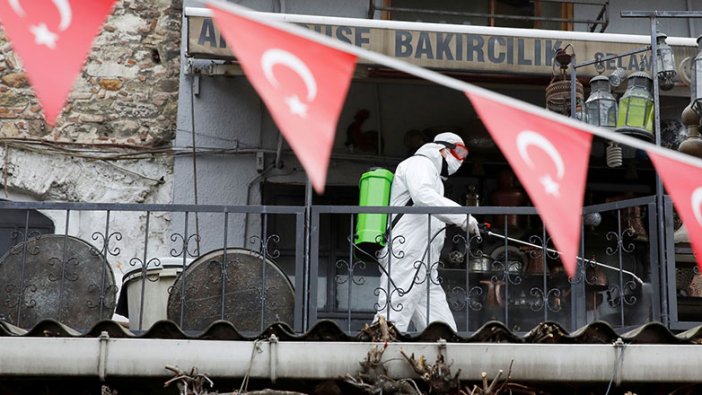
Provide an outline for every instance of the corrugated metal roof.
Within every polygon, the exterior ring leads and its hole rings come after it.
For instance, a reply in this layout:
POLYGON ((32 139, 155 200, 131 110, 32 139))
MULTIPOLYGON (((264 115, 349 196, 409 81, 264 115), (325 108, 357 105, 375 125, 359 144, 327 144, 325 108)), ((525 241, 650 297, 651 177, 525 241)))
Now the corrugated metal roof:
MULTIPOLYGON (((449 343, 516 343, 539 344, 610 344, 619 339, 628 344, 702 344, 702 325, 681 333, 674 333, 660 323, 656 322, 647 323, 628 332, 620 334, 606 322, 597 321, 570 333, 555 322, 543 322, 524 334, 516 334, 500 322, 493 321, 487 323, 474 333, 468 336, 462 336, 443 323, 432 323, 423 332, 415 334, 398 334, 396 340, 400 342, 435 342, 442 339, 449 343)), ((227 321, 216 321, 205 330, 198 333, 187 333, 180 329, 177 324, 171 321, 160 321, 144 332, 133 333, 115 321, 101 321, 85 332, 81 332, 53 320, 44 320, 28 330, 0 321, 0 336, 45 337, 99 337, 104 331, 112 338, 170 339, 245 341, 270 338, 273 334, 281 341, 328 342, 365 342, 373 340, 367 332, 362 331, 353 336, 346 334, 335 322, 326 320, 319 321, 307 332, 299 334, 285 323, 274 323, 260 333, 252 336, 240 333, 232 323, 227 321)))

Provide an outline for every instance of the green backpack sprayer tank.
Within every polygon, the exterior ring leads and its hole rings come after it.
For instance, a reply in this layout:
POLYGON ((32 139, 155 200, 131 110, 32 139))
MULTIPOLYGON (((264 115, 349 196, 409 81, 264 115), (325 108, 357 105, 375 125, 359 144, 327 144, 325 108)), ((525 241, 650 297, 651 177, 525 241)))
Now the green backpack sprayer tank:
MULTIPOLYGON (((362 174, 359 183, 360 193, 359 206, 363 207, 368 206, 388 206, 390 198, 390 191, 393 178, 393 173, 386 169, 380 168, 372 168, 371 170, 362 174)), ((356 231, 354 242, 358 247, 365 251, 372 251, 384 246, 386 242, 385 237, 387 226, 387 220, 388 214, 360 213, 357 220, 356 231)))

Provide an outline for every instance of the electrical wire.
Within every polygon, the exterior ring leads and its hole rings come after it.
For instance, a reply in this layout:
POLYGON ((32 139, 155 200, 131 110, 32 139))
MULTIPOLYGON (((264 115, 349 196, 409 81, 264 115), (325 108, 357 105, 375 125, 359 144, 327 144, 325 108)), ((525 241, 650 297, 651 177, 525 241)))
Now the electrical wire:
POLYGON ((624 350, 628 344, 621 342, 621 338, 616 340, 614 344, 615 349, 620 348, 619 354, 614 362, 613 371, 612 375, 605 393, 605 395, 609 395, 613 383, 618 374, 618 369, 621 364, 623 360, 624 350))
MULTIPOLYGON (((99 144, 57 143, 40 140, 33 140, 0 138, 0 142, 7 147, 40 153, 52 153, 85 159, 106 160, 126 160, 149 159, 156 155, 179 156, 191 156, 194 148, 190 146, 176 147, 127 147, 110 144, 99 144), (113 152, 116 150, 123 150, 128 152, 113 152)), ((199 146, 194 150, 197 154, 207 155, 253 154, 259 152, 274 154, 276 150, 252 147, 223 148, 215 147, 205 147, 199 146)))
POLYGON ((248 390, 248 385, 254 359, 257 352, 262 353, 263 351, 260 346, 264 339, 258 339, 254 341, 251 355, 247 371, 243 379, 238 392, 240 394, 242 394, 248 390))
MULTIPOLYGON (((268 154, 276 154, 276 149, 272 149, 238 145, 237 147, 229 148, 196 146, 194 150, 192 146, 169 147, 149 147, 133 145, 127 145, 108 143, 98 143, 90 144, 82 143, 52 142, 48 141, 0 137, 0 143, 9 148, 14 148, 31 152, 58 154, 88 160, 100 160, 111 161, 151 159, 158 155, 178 157, 193 155, 193 151, 199 156, 214 155, 230 155, 263 153, 268 154), (120 150, 124 152, 114 152, 120 150)), ((376 165, 397 165, 403 158, 383 156, 350 154, 337 152, 332 154, 331 159, 343 160, 362 163, 372 163, 376 165)), ((290 149, 281 151, 286 155, 292 153, 290 149)))

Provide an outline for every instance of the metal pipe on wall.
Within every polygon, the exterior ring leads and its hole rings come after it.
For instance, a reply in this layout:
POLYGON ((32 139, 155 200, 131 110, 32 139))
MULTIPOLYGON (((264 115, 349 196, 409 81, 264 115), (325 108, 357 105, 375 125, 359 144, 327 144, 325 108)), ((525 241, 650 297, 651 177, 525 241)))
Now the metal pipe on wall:
MULTIPOLYGON (((247 184, 246 203, 247 207, 250 203, 250 196, 253 185, 258 181, 264 178, 269 171, 273 168, 277 168, 278 162, 280 158, 280 150, 282 146, 280 139, 282 137, 279 132, 278 148, 276 150, 276 161, 274 167, 267 168, 265 165, 265 152, 263 151, 264 164, 263 169, 259 175, 255 177, 247 184)), ((265 104, 262 99, 259 99, 259 109, 260 113, 259 122, 259 147, 263 147, 263 136, 264 130, 263 126, 266 110, 265 104)), ((242 246, 245 247, 248 239, 249 219, 249 213, 246 213, 244 217, 244 229, 242 246)))

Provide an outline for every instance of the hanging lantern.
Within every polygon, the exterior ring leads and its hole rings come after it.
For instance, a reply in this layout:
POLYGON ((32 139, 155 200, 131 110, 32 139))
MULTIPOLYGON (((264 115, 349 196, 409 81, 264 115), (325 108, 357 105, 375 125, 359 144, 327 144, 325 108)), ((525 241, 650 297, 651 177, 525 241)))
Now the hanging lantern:
POLYGON ((694 59, 692 66, 692 73, 691 96, 692 108, 695 113, 702 117, 702 35, 697 38, 698 52, 694 59))
MULTIPOLYGON (((614 129, 616 127, 617 107, 617 102, 611 91, 610 78, 602 75, 594 76, 590 81, 590 94, 584 105, 585 109, 585 122, 592 125, 614 129)), ((606 148, 606 162, 609 167, 618 167, 622 165, 622 148, 615 142, 610 141, 606 148)))
MULTIPOLYGON (((555 69, 556 64, 561 67, 557 73, 554 69, 553 77, 546 89, 545 100, 546 98, 546 108, 551 111, 559 113, 567 116, 571 116, 571 81, 568 77, 567 69, 572 59, 572 55, 567 53, 564 49, 559 48, 556 52, 553 63, 555 69)), ((583 120, 582 112, 584 97, 584 90, 582 84, 576 80, 576 118, 583 120)))
POLYGON ((654 103, 653 97, 651 92, 653 87, 653 80, 646 72, 638 71, 628 76, 627 83, 627 89, 620 99, 616 127, 616 131, 622 133, 651 141, 654 139, 653 131, 654 103))
POLYGON ((591 91, 589 96, 585 103, 585 122, 592 125, 611 128, 616 128, 617 106, 617 102, 611 91, 609 79, 605 76, 599 75, 594 77, 590 81, 590 85, 591 91))
POLYGON ((674 56, 672 48, 666 43, 667 34, 659 32, 657 35, 657 53, 656 57, 657 67, 657 75, 659 82, 659 87, 663 90, 671 90, 674 86, 674 79, 676 75, 676 69, 674 56))
POLYGON ((617 67, 608 77, 611 87, 617 88, 626 78, 626 71, 625 69, 621 67, 617 67))

